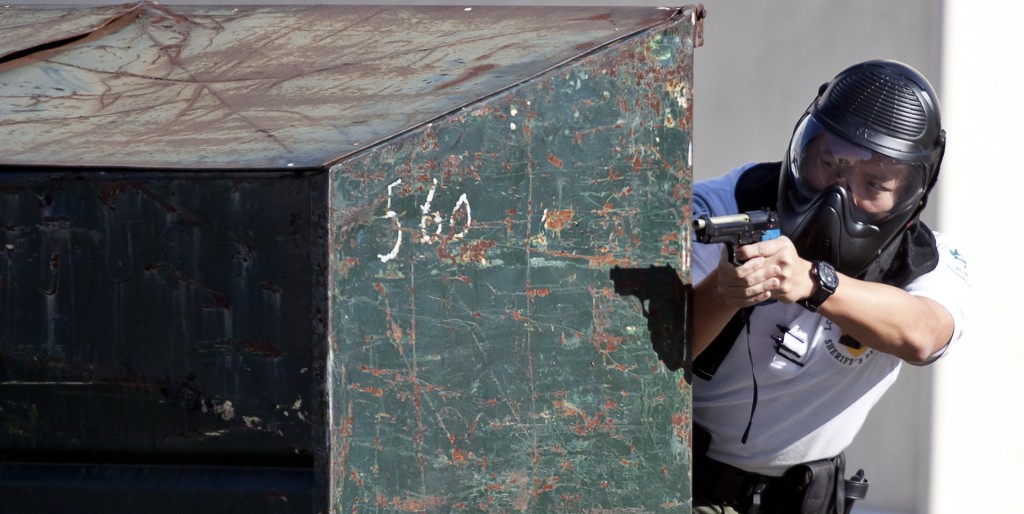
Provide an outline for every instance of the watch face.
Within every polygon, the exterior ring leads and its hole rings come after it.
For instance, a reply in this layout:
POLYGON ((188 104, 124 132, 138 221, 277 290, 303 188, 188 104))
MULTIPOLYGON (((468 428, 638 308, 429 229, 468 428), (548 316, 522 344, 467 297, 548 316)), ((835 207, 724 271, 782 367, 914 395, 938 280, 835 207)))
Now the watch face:
POLYGON ((822 283, 833 289, 838 285, 838 278, 832 266, 825 263, 820 263, 818 267, 818 273, 822 283))

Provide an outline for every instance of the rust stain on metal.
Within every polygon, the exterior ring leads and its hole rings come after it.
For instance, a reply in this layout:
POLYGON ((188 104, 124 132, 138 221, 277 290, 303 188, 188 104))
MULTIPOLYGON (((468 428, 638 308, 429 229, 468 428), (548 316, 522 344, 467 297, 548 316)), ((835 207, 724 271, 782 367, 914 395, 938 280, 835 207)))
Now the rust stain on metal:
POLYGON ((702 47, 704 42, 704 21, 708 15, 705 6, 701 3, 697 3, 692 6, 692 17, 691 22, 693 26, 693 41, 694 47, 702 47))
POLYGON ((660 252, 661 256, 671 257, 679 253, 679 233, 669 233, 662 235, 661 240, 662 244, 660 252))
POLYGON ((599 254, 586 254, 570 251, 549 249, 540 253, 554 258, 565 259, 570 261, 581 260, 587 262, 587 267, 600 269, 605 268, 610 268, 615 266, 626 267, 631 267, 635 264, 633 258, 628 255, 617 256, 607 252, 599 254))
POLYGON ((459 262, 464 263, 472 263, 481 264, 487 262, 487 252, 497 244, 496 241, 486 240, 480 241, 469 241, 462 244, 459 249, 459 262))
POLYGON ((359 264, 359 259, 355 257, 348 257, 341 260, 340 266, 339 270, 344 278, 348 278, 351 269, 359 264))
POLYGON ((438 91, 443 91, 456 86, 480 76, 486 72, 494 69, 498 67, 496 64, 481 64, 473 67, 456 79, 444 83, 435 90, 438 91))
POLYGON ((562 400, 555 400, 551 403, 555 409, 560 412, 562 416, 570 418, 580 418, 574 425, 574 430, 578 436, 586 436, 596 432, 603 432, 614 433, 616 429, 614 418, 609 415, 607 404, 605 408, 591 416, 583 409, 568 401, 562 400))
POLYGON ((281 286, 273 282, 266 281, 260 283, 259 286, 262 290, 275 295, 280 295, 284 291, 281 286))
POLYGON ((445 498, 434 496, 425 496, 427 497, 411 498, 410 497, 402 498, 394 497, 389 500, 385 499, 379 500, 386 505, 403 512, 429 512, 445 506, 448 502, 445 498))
POLYGON ((553 231, 559 231, 572 224, 573 219, 575 212, 571 209, 558 210, 556 209, 545 209, 543 217, 545 229, 553 231))
POLYGON ((541 297, 548 296, 551 292, 550 288, 545 287, 539 288, 529 287, 529 285, 526 289, 526 295, 529 297, 541 297))
POLYGON ((644 164, 640 156, 640 151, 638 150, 634 152, 633 161, 632 159, 633 169, 634 173, 640 173, 644 168, 644 164))
POLYGON ((549 153, 547 157, 548 161, 553 165, 560 170, 564 169, 563 168, 563 162, 560 158, 553 154, 549 153))
POLYGON ((384 393, 383 389, 378 387, 368 386, 363 386, 358 383, 349 384, 349 388, 358 391, 370 394, 378 398, 383 397, 384 393))
POLYGON ((49 29, 58 29, 52 32, 42 27, 31 25, 20 27, 23 32, 11 30, 11 35, 19 38, 13 40, 18 49, 10 49, 0 57, 0 74, 28 63, 43 61, 66 50, 70 45, 82 45, 116 32, 129 24, 141 14, 143 5, 157 6, 149 0, 146 0, 120 12, 113 12, 111 17, 104 20, 96 27, 75 27, 71 24, 59 26, 66 21, 48 22, 49 29))
POLYGON ((100 190, 99 197, 101 202, 109 208, 116 210, 116 208, 112 206, 111 199, 129 189, 137 190, 146 197, 152 200, 164 210, 168 213, 177 213, 179 209, 156 193, 143 182, 113 182, 100 184, 100 190))
POLYGON ((346 234, 351 230, 356 227, 369 225, 373 220, 378 204, 383 203, 383 198, 369 205, 356 206, 345 209, 337 213, 338 222, 337 224, 342 235, 346 234))
POLYGON ((615 294, 613 288, 597 288, 590 286, 590 293, 594 300, 592 309, 593 325, 592 343, 603 356, 618 351, 623 340, 623 336, 615 335, 612 331, 614 324, 614 312, 613 301, 615 294))
POLYGON ((178 282, 186 285, 191 288, 199 290, 208 296, 214 303, 208 308, 230 309, 230 303, 225 295, 219 292, 210 289, 202 285, 198 281, 170 265, 163 263, 149 263, 144 266, 144 270, 149 273, 159 276, 165 273, 178 282))
POLYGON ((459 274, 461 275, 446 275, 443 279, 444 282, 447 283, 454 280, 459 282, 467 286, 473 287, 473 280, 468 276, 459 274))

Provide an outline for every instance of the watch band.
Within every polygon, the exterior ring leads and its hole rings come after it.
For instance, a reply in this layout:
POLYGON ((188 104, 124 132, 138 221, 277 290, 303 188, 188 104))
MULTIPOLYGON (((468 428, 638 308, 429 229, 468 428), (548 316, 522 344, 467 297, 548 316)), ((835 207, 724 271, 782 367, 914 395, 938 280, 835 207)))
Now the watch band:
POLYGON ((820 307, 835 291, 838 284, 838 277, 834 269, 829 263, 822 261, 813 261, 811 271, 812 276, 816 279, 817 287, 815 291, 811 296, 804 300, 799 301, 800 305, 812 312, 816 312, 820 307))

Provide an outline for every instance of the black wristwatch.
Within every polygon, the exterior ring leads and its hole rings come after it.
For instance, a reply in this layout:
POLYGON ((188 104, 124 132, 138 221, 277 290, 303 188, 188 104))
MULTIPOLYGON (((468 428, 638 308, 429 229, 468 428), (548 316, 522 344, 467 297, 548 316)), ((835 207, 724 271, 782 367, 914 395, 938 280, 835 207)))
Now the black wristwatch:
POLYGON ((817 278, 817 289, 809 298, 799 301, 798 303, 812 312, 816 312, 819 308, 821 304, 825 301, 835 292, 838 285, 838 277, 833 266, 827 262, 821 261, 814 261, 812 264, 811 272, 812 278, 817 278))

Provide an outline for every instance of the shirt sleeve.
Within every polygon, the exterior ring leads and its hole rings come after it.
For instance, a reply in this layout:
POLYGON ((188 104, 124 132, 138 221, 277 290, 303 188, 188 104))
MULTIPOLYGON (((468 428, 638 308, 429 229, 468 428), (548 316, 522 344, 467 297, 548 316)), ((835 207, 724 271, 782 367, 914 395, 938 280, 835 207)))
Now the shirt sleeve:
POLYGON ((970 285, 966 258, 953 243, 948 236, 935 232, 939 261, 935 269, 919 277, 905 287, 906 291, 913 295, 928 298, 942 305, 953 316, 954 328, 950 342, 939 352, 923 364, 929 363, 945 355, 953 344, 964 336, 967 305, 970 285))

